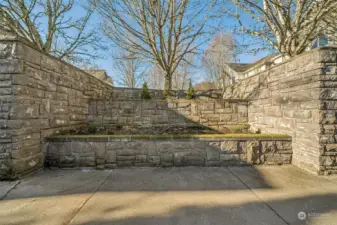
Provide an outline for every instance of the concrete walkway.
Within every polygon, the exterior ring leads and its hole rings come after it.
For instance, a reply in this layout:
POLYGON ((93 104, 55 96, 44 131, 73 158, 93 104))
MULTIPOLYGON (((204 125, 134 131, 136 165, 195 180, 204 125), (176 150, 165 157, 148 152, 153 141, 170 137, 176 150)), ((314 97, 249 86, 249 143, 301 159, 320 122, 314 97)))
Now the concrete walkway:
POLYGON ((37 224, 42 225, 100 225, 104 224, 123 225, 131 224, 154 225, 177 224, 181 225, 198 224, 203 225, 210 224, 214 225, 233 224, 242 225, 246 224, 259 225, 284 224, 304 224, 333 225, 337 224, 337 177, 319 177, 309 174, 292 166, 262 167, 198 168, 140 168, 122 169, 110 171, 80 170, 54 170, 41 172, 18 182, 0 182, 0 224, 23 225, 37 224), (305 212, 300 214, 301 220, 297 217, 299 212, 305 212))

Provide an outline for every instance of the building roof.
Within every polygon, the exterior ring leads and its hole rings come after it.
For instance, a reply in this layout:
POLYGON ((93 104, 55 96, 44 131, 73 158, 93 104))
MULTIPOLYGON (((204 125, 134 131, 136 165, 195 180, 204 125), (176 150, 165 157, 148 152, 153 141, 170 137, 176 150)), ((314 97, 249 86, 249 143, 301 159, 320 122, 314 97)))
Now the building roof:
POLYGON ((200 83, 199 83, 194 86, 194 89, 197 91, 208 90, 213 89, 217 89, 217 87, 215 83, 211 82, 204 81, 200 83))
POLYGON ((243 63, 245 64, 239 63, 231 63, 227 64, 231 69, 239 73, 245 72, 246 71, 258 65, 263 64, 270 63, 274 57, 275 57, 279 54, 272 53, 274 54, 270 54, 263 58, 253 63, 243 63))
POLYGON ((231 63, 227 64, 231 69, 237 72, 243 72, 248 69, 250 68, 251 64, 246 64, 234 63, 231 63))
POLYGON ((251 63, 249 68, 248 69, 252 68, 260 64, 264 64, 270 62, 271 62, 272 59, 278 55, 279 54, 273 53, 271 54, 270 54, 259 60, 253 63, 251 63))
POLYGON ((85 69, 84 71, 103 81, 104 81, 113 85, 113 82, 111 77, 109 76, 108 75, 105 70, 94 69, 90 69, 90 70, 85 69))

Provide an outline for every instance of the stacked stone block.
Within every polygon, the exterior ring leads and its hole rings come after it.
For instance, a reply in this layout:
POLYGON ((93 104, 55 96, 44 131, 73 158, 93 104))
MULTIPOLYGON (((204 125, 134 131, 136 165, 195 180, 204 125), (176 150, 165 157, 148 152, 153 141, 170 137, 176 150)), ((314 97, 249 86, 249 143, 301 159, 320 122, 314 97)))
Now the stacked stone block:
POLYGON ((89 98, 103 98, 110 97, 112 89, 111 86, 84 72, 70 65, 37 51, 13 35, 2 35, 0 41, 0 111, 1 134, 0 138, 1 142, 0 153, 0 179, 14 179, 26 175, 43 167, 44 157, 41 145, 45 137, 66 129, 71 129, 87 125, 88 104, 89 98))
MULTIPOLYGON (((184 101, 185 93, 180 91, 171 92, 175 100, 165 100, 162 91, 149 90, 153 99, 145 102, 140 100, 140 90, 114 88, 110 85, 68 64, 36 50, 14 35, 0 33, 0 179, 15 179, 42 168, 45 156, 41 146, 44 138, 63 130, 86 126, 91 123, 107 126, 113 125, 138 126, 164 126, 177 124, 187 126, 199 124, 221 130, 235 124, 249 122, 253 129, 268 133, 282 133, 292 136, 294 153, 292 159, 293 164, 312 172, 323 174, 337 173, 336 106, 337 48, 320 48, 303 54, 283 63, 273 66, 268 70, 247 79, 232 87, 228 88, 224 95, 225 100, 221 100, 221 93, 216 90, 196 93, 197 100, 184 101), (234 101, 229 99, 241 99, 234 101)), ((106 154, 99 150, 93 155, 90 148, 84 148, 78 165, 85 165, 94 158, 96 166, 109 155, 111 162, 103 164, 113 165, 114 156, 125 164, 145 163, 164 164, 184 163, 186 159, 197 164, 201 162, 198 150, 195 154, 180 157, 182 153, 177 154, 149 155, 144 153, 136 155, 122 151, 117 153, 113 150, 106 154)), ((264 154, 263 158, 255 156, 261 149, 252 143, 244 149, 253 149, 248 153, 220 154, 219 160, 204 160, 205 164, 214 165, 222 159, 228 161, 244 158, 248 161, 262 162, 271 158, 281 160, 290 156, 274 154, 264 154)), ((65 147, 65 154, 69 156, 62 159, 66 163, 73 164, 72 154, 65 147)), ((98 146, 97 149, 110 150, 114 148, 98 146)), ((217 153, 208 153, 211 157, 215 157, 217 153)), ((236 148, 241 149, 240 144, 236 148)))
POLYGON ((91 100, 89 104, 89 114, 88 119, 90 123, 106 127, 112 127, 118 125, 122 126, 137 127, 166 126, 205 126, 216 130, 223 131, 232 126, 239 124, 246 124, 248 120, 248 105, 246 101, 232 100, 227 101, 210 99, 206 101, 204 100, 163 100, 159 99, 147 100, 134 99, 128 100, 111 99, 109 100, 91 100))
POLYGON ((17 149, 17 144, 13 140, 16 134, 16 128, 22 125, 17 121, 11 121, 9 120, 12 108, 15 104, 15 96, 13 92, 13 75, 21 72, 22 68, 21 63, 16 57, 17 51, 16 52, 17 47, 15 43, 9 42, 1 42, 0 45, 0 178, 5 177, 13 173, 12 168, 12 164, 11 149, 17 149))
POLYGON ((159 166, 163 167, 182 166, 221 166, 242 165, 265 164, 274 165, 287 164, 291 163, 292 151, 290 137, 273 137, 255 138, 243 137, 233 138, 201 137, 197 138, 179 137, 134 137, 130 136, 120 137, 96 137, 78 138, 69 136, 64 138, 60 137, 52 138, 48 138, 48 142, 45 144, 46 154, 46 165, 53 167, 67 168, 78 167, 96 167, 102 169, 107 168, 130 167, 134 166, 139 167, 155 167, 159 166))
POLYGON ((254 130, 259 130, 263 133, 281 133, 290 135, 293 139, 293 164, 314 173, 323 174, 337 173, 335 140, 336 131, 334 127, 336 123, 336 110, 335 103, 337 100, 336 87, 337 74, 336 72, 337 60, 336 48, 317 48, 316 49, 298 56, 289 61, 273 66, 268 70, 246 79, 234 86, 227 89, 224 96, 226 98, 237 98, 244 99, 249 101, 248 114, 249 123, 254 130))
MULTIPOLYGON (((112 98, 115 99, 122 101, 140 100, 141 98, 141 89, 137 88, 120 88, 116 87, 112 92, 112 98)), ((216 100, 214 99, 221 100, 222 98, 222 91, 218 89, 211 89, 209 90, 195 91, 194 97, 197 99, 202 100, 216 100)), ((148 90, 152 100, 161 100, 165 99, 165 96, 163 90, 158 90, 150 89, 148 90)), ((186 99, 187 94, 187 90, 171 90, 169 95, 173 98, 178 99, 186 99)))
POLYGON ((322 75, 320 79, 320 92, 319 92, 321 103, 321 108, 319 117, 321 126, 320 144, 320 157, 319 161, 320 165, 320 171, 326 174, 337 174, 337 107, 337 50, 333 51, 328 51, 319 55, 320 62, 324 62, 324 66, 321 72, 322 75))
MULTIPOLYGON (((186 124, 192 122, 183 117, 192 111, 188 106, 158 102, 164 98, 163 92, 159 90, 149 90, 154 101, 139 103, 141 90, 135 89, 114 88, 110 85, 71 65, 36 50, 27 43, 15 35, 4 33, 0 33, 0 117, 1 133, 0 138, 1 142, 0 153, 0 179, 15 179, 26 175, 43 167, 44 155, 41 145, 44 138, 64 130, 84 127, 91 123, 133 125, 151 125, 173 123, 186 124)), ((222 97, 217 89, 208 91, 195 93, 198 99, 218 99, 222 97)), ((178 98, 185 98, 186 94, 182 91, 172 91, 172 95, 178 98)), ((247 118, 247 113, 243 117, 247 118)), ((65 163, 69 159, 65 158, 65 163)), ((92 157, 89 153, 88 158, 92 157)))

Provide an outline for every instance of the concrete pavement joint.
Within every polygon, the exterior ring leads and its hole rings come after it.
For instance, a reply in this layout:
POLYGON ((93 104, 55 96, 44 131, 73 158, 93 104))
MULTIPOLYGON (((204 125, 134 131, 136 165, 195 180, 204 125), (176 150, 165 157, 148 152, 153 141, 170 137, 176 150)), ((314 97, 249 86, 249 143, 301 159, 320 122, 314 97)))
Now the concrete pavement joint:
POLYGON ((86 198, 84 202, 83 202, 79 208, 77 208, 75 212, 74 213, 74 214, 71 219, 70 218, 67 222, 63 223, 63 225, 67 225, 71 224, 82 209, 87 203, 97 192, 103 185, 109 177, 111 175, 112 171, 110 171, 108 175, 106 177, 100 184, 87 199, 86 198))
POLYGON ((19 181, 17 182, 10 188, 9 189, 5 194, 0 200, 4 200, 12 190, 16 188, 21 182, 22 181, 19 181))
POLYGON ((228 171, 240 181, 251 193, 255 196, 264 204, 273 212, 275 213, 275 215, 281 219, 285 224, 290 225, 290 223, 289 223, 278 213, 266 202, 257 195, 250 187, 231 170, 229 169, 231 168, 227 167, 228 171))

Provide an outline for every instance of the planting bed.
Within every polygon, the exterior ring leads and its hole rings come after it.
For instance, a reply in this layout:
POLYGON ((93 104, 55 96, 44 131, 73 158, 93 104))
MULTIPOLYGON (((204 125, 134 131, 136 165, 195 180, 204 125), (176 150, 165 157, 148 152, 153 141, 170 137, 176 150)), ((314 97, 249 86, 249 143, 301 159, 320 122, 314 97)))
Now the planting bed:
POLYGON ((127 135, 144 134, 148 135, 157 134, 215 134, 220 132, 218 131, 200 126, 186 127, 170 126, 144 127, 130 127, 126 126, 122 127, 123 126, 109 127, 101 127, 89 126, 88 128, 84 129, 75 130, 71 130, 65 131, 60 134, 65 135, 92 135, 96 134, 103 135, 127 135))
POLYGON ((145 135, 162 134, 167 135, 167 134, 171 135, 190 134, 217 134, 222 133, 220 134, 235 133, 248 133, 249 126, 246 124, 240 124, 238 125, 232 125, 225 128, 219 130, 215 130, 204 126, 163 126, 141 127, 122 126, 118 125, 116 126, 102 127, 91 125, 86 128, 76 129, 63 131, 59 134, 64 135, 145 135))

